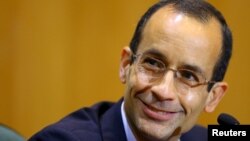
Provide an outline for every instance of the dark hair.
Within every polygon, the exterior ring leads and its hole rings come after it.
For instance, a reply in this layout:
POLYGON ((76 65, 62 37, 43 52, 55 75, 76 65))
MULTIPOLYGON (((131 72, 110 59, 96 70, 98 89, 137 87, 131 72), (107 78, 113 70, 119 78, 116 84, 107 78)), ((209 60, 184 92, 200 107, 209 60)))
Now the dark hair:
MULTIPOLYGON (((194 18, 203 23, 207 22, 213 17, 218 20, 221 26, 222 38, 223 36, 222 43, 221 52, 220 56, 215 65, 213 71, 212 79, 210 80, 218 82, 223 80, 231 57, 232 51, 232 35, 230 30, 222 14, 214 7, 210 4, 202 0, 161 0, 148 9, 144 15, 141 18, 138 23, 132 39, 130 43, 130 48, 133 53, 136 53, 137 50, 139 45, 142 38, 142 33, 145 26, 149 20, 152 15, 158 10, 163 7, 167 5, 171 5, 174 9, 187 15, 194 18)), ((207 90, 210 91, 214 83, 210 83, 212 84, 209 84, 207 90)))

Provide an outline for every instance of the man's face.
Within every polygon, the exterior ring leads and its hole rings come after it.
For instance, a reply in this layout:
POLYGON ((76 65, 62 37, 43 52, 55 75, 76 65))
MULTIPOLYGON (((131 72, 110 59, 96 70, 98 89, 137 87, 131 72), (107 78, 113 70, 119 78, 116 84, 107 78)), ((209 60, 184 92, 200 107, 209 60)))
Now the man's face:
MULTIPOLYGON (((175 84, 176 79, 172 71, 167 71, 159 83, 149 83, 138 76, 138 73, 135 68, 136 63, 131 64, 127 63, 132 54, 132 53, 127 47, 124 51, 122 58, 121 77, 123 82, 126 83, 126 89, 124 98, 125 104, 125 110, 130 126, 137 138, 140 138, 156 140, 165 140, 175 136, 179 138, 178 134, 188 131, 195 123, 199 115, 203 109, 209 109, 216 90, 210 90, 213 92, 207 92, 207 86, 203 85, 187 89, 186 91, 180 91, 175 84)), ((222 37, 219 23, 212 18, 209 22, 203 23, 181 13, 175 12, 168 6, 157 11, 151 18, 146 25, 143 32, 141 41, 136 54, 139 54, 147 52, 148 54, 155 53, 159 54, 161 61, 164 62, 167 68, 178 69, 191 69, 195 68, 194 71, 198 70, 209 80, 211 79, 212 73, 220 52, 222 44, 222 37)), ((219 100, 218 100, 213 108, 209 112, 216 106, 219 100)))

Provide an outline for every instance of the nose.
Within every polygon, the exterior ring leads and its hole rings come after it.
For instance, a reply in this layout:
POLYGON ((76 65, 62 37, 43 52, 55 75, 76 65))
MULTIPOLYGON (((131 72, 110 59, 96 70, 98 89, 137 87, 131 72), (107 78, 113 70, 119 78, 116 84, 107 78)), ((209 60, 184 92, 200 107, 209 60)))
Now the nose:
POLYGON ((171 101, 175 99, 176 99, 177 95, 177 90, 175 84, 175 79, 174 75, 176 74, 174 74, 175 72, 170 70, 166 72, 166 73, 160 82, 155 84, 151 87, 152 92, 154 93, 159 100, 171 100, 171 101))

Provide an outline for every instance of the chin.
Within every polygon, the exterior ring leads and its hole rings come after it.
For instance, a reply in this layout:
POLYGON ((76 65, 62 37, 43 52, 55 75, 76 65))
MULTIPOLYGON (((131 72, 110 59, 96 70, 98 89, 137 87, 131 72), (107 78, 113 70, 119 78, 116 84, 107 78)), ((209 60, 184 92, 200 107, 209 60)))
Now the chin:
POLYGON ((147 119, 139 119, 135 125, 138 131, 138 136, 139 134, 141 139, 145 139, 157 141, 165 141, 171 138, 177 136, 175 137, 179 138, 179 134, 181 133, 181 128, 177 126, 177 122, 173 121, 174 122, 173 124, 170 120, 169 122, 164 124, 156 121, 150 121, 147 119))

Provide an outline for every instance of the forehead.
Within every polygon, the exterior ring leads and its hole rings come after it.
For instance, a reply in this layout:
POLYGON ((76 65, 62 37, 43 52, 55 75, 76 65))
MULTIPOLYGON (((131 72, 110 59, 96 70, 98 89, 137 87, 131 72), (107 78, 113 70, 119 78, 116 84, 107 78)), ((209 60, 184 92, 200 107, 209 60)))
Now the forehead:
MULTIPOLYGON (((144 29, 142 35, 143 36, 148 34, 161 35, 165 34, 167 36, 164 36, 166 39, 175 36, 173 37, 178 37, 178 39, 191 42, 200 42, 207 43, 203 45, 207 45, 212 49, 220 49, 222 40, 215 40, 218 39, 222 39, 221 27, 218 21, 213 17, 212 17, 205 22, 206 21, 202 22, 201 21, 181 12, 180 12, 175 9, 170 5, 169 5, 162 8, 155 12, 149 20, 144 29)), ((162 35, 162 40, 164 40, 163 36, 162 35)))
POLYGON ((168 57, 171 62, 176 63, 193 64, 211 72, 220 54, 222 44, 222 40, 221 27, 217 20, 212 17, 205 23, 203 23, 194 18, 177 11, 169 5, 160 9, 155 13, 151 17, 145 27, 142 34, 142 39, 139 46, 138 51, 146 50, 152 48, 158 49, 159 50, 168 57))

